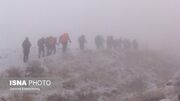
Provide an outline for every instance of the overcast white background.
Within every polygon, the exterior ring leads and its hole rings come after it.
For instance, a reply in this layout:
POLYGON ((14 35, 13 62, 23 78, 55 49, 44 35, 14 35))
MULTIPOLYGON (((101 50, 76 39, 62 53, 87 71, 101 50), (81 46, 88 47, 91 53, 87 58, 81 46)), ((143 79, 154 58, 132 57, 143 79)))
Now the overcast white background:
POLYGON ((76 42, 75 38, 81 34, 86 34, 88 38, 93 38, 95 34, 99 34, 106 35, 111 34, 115 36, 119 36, 132 38, 136 38, 141 41, 152 46, 161 47, 171 49, 175 49, 180 47, 180 8, 180 0, 0 0, 0 48, 14 48, 21 47, 21 43, 27 35, 31 41, 35 42, 39 37, 51 35, 58 36, 64 32, 69 32, 74 39, 74 43, 76 42))

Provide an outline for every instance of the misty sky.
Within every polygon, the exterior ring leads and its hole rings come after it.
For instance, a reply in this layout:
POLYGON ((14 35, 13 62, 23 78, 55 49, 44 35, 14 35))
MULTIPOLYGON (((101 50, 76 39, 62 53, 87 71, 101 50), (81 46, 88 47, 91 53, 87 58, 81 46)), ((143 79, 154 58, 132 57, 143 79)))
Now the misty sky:
POLYGON ((69 32, 72 36, 76 37, 81 34, 86 34, 88 38, 93 37, 97 34, 101 34, 105 35, 112 34, 115 36, 120 36, 124 37, 135 38, 148 44, 155 43, 162 46, 168 48, 167 43, 169 43, 172 47, 172 43, 179 47, 180 47, 180 9, 180 0, 0 0, 0 47, 9 47, 16 46, 20 47, 23 40, 26 36, 29 36, 31 40, 35 41, 41 36, 46 36, 51 35, 58 36, 64 32, 69 32))

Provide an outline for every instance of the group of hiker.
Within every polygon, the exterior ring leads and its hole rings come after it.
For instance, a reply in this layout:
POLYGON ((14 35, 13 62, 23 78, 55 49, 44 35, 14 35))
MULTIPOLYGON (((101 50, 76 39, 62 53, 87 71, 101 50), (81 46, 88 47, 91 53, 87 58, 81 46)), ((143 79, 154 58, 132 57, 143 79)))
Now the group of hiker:
MULTIPOLYGON (((57 45, 62 45, 62 51, 63 53, 67 51, 68 44, 71 43, 71 40, 68 33, 63 33, 59 38, 51 36, 44 38, 45 37, 40 38, 37 42, 38 50, 38 56, 39 58, 52 55, 52 54, 56 54, 56 49, 57 45)), ((132 49, 137 50, 138 48, 138 42, 135 40, 131 41, 131 40, 125 38, 125 39, 120 38, 118 39, 114 39, 113 36, 107 36, 107 37, 105 40, 103 36, 99 35, 97 35, 94 40, 95 44, 97 49, 104 49, 106 44, 107 49, 132 49)), ((23 45, 22 43, 24 57, 23 59, 25 63, 28 61, 31 45, 31 44, 28 37, 23 41, 23 45)), ((80 35, 78 39, 79 47, 82 51, 83 50, 85 49, 85 45, 87 42, 85 35, 80 35)))
POLYGON ((132 42, 131 40, 126 38, 122 39, 123 38, 116 39, 115 40, 113 36, 107 36, 106 41, 103 36, 99 35, 98 34, 95 38, 95 42, 97 49, 103 49, 105 47, 105 43, 108 50, 109 49, 124 49, 131 50, 129 49, 137 50, 139 46, 138 42, 136 42, 138 41, 134 39, 132 42))
MULTIPOLYGON (((62 50, 64 53, 67 49, 67 46, 69 42, 71 42, 70 38, 68 33, 66 33, 62 34, 59 38, 59 43, 56 37, 50 36, 46 38, 43 37, 41 38, 37 41, 38 51, 38 56, 39 58, 52 55, 52 54, 56 54, 56 49, 57 45, 62 44, 62 50)), ((31 45, 31 44, 28 37, 23 41, 22 48, 23 46, 23 52, 24 56, 23 61, 26 63, 28 61, 31 45)))
POLYGON ((63 48, 62 47, 64 53, 67 49, 67 46, 69 42, 71 42, 70 38, 69 37, 68 33, 65 33, 59 37, 59 43, 58 42, 57 38, 52 36, 50 36, 46 38, 42 37, 43 38, 39 39, 37 43, 39 53, 38 51, 38 54, 39 58, 44 57, 45 55, 45 48, 46 50, 46 56, 53 55, 51 54, 56 54, 56 46, 59 44, 62 44, 63 48))

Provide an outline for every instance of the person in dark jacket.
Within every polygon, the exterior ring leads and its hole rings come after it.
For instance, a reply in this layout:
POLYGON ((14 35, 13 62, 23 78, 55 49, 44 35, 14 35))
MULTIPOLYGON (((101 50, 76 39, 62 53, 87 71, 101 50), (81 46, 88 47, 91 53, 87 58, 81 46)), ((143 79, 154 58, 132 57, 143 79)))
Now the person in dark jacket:
POLYGON ((103 37, 104 36, 98 35, 95 37, 95 42, 97 49, 103 49, 104 47, 104 41, 105 41, 103 37))
POLYGON ((52 49, 52 53, 55 54, 56 54, 56 51, 57 39, 56 37, 53 37, 52 49))
POLYGON ((50 43, 50 37, 47 37, 45 40, 46 52, 46 56, 49 56, 51 52, 50 51, 51 46, 50 43))
POLYGON ((23 58, 24 63, 26 63, 28 61, 29 57, 30 50, 31 46, 31 44, 28 37, 23 41, 23 43, 22 44, 24 57, 23 58))
POLYGON ((106 45, 107 45, 107 49, 112 49, 113 47, 113 40, 114 42, 113 36, 107 36, 106 45))
POLYGON ((122 49, 123 41, 121 37, 118 39, 117 40, 118 46, 117 44, 118 49, 122 49))
POLYGON ((130 50, 132 45, 130 40, 126 38, 123 40, 123 45, 124 49, 129 50, 130 50))
POLYGON ((43 38, 39 39, 37 43, 38 47, 38 56, 40 59, 42 55, 43 58, 45 55, 45 38, 41 37, 43 38))
POLYGON ((78 39, 80 49, 83 50, 84 50, 85 46, 86 41, 87 43, 85 36, 83 35, 81 35, 78 39))
POLYGON ((138 41, 134 39, 132 45, 133 43, 133 48, 134 50, 138 50, 139 46, 138 42, 136 42, 138 41))

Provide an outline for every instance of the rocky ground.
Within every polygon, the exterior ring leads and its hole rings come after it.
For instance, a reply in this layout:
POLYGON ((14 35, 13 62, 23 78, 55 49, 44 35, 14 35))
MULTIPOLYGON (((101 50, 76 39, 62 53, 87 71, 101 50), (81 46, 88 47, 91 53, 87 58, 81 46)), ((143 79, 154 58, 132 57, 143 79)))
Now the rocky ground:
POLYGON ((56 79, 56 83, 52 87, 45 91, 39 92, 30 93, 24 92, 18 93, 14 92, 0 91, 4 93, 0 93, 2 101, 161 101, 176 100, 178 95, 179 90, 178 89, 180 80, 179 78, 180 76, 178 72, 180 65, 177 59, 171 58, 165 55, 156 52, 150 51, 136 51, 114 50, 101 50, 97 51, 87 50, 87 51, 62 54, 52 56, 41 59, 35 59, 31 61, 25 65, 13 66, 12 68, 6 69, 1 74, 1 78, 12 77, 25 77, 28 73, 28 77, 44 77, 52 78, 56 79))

